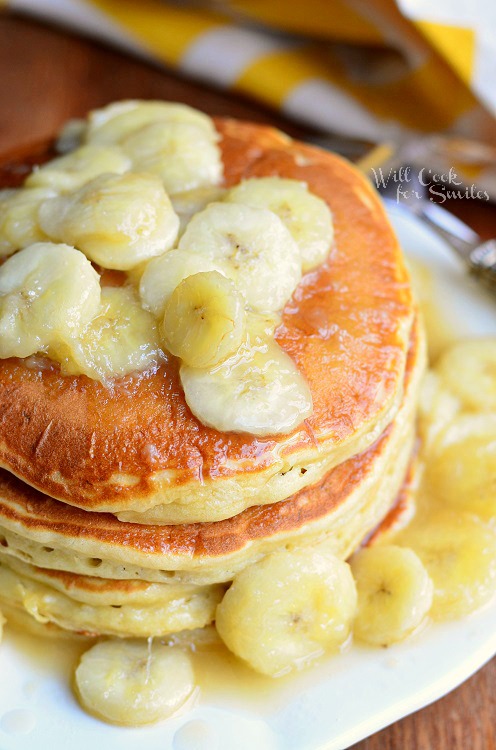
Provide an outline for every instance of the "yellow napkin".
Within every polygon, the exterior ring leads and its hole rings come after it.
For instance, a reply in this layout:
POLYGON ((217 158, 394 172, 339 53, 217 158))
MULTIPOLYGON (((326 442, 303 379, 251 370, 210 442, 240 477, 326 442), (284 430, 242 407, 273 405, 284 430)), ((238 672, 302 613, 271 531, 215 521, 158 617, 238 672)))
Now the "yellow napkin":
MULTIPOLYGON (((496 3, 492 0, 397 0, 255 0, 216 0, 200 3, 175 3, 158 0, 6 0, 9 7, 30 11, 76 27, 80 31, 103 37, 138 52, 145 53, 190 76, 253 97, 306 124, 349 137, 376 142, 408 143, 424 134, 449 134, 494 146, 496 142, 496 3)), ((424 139, 423 160, 431 158, 436 168, 452 167, 461 172, 466 183, 476 179, 496 189, 496 169, 493 149, 476 150, 458 140, 452 144, 424 139)))

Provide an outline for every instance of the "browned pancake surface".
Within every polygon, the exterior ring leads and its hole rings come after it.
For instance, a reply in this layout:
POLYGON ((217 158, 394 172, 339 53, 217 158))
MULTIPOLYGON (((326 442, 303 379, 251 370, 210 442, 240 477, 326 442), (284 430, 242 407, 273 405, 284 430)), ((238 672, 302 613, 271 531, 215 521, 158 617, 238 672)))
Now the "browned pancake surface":
MULTIPOLYGON (((0 464, 47 494, 84 508, 118 510, 128 507, 130 499, 148 498, 157 491, 157 477, 167 477, 168 488, 206 482, 265 470, 279 457, 316 453, 317 445, 325 455, 374 423, 401 388, 412 308, 409 285, 397 241, 377 197, 361 175, 341 158, 289 140, 270 128, 219 119, 216 124, 222 136, 221 143, 227 186, 251 176, 278 175, 304 181, 330 205, 334 217, 335 241, 327 262, 315 272, 307 274, 287 305, 276 338, 308 380, 314 401, 314 414, 290 436, 256 438, 252 436, 219 432, 204 426, 189 412, 178 378, 177 362, 172 358, 155 371, 120 379, 112 390, 86 377, 62 377, 56 364, 40 369, 21 360, 0 360, 0 464)), ((152 534, 159 544, 176 544, 203 550, 216 543, 206 524, 204 530, 192 524, 172 537, 168 528, 152 534)), ((136 543, 146 544, 147 532, 131 524, 129 534, 137 533, 136 543)), ((256 533, 257 510, 245 517, 251 532, 256 533)), ((305 514, 304 493, 298 500, 298 514, 305 514)), ((71 510, 67 517, 77 526, 78 514, 71 510)), ((5 478, 6 486, 15 488, 15 480, 5 478)), ((63 509, 56 504, 58 518, 63 520, 63 509)), ((340 470, 346 482, 350 467, 340 470)), ((82 524, 90 523, 84 514, 79 518, 82 524)), ((338 473, 331 481, 340 482, 338 473)))

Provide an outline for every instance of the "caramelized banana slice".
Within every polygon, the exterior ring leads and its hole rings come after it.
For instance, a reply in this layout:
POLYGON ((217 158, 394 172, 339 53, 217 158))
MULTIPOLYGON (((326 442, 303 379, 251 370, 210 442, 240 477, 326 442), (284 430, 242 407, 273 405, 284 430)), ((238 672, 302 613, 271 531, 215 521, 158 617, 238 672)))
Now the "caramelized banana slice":
POLYGON ((223 432, 244 432, 259 436, 290 433, 312 413, 312 398, 308 385, 292 360, 274 341, 269 340, 262 344, 251 345, 247 342, 239 348, 238 352, 218 366, 207 369, 193 368, 183 364, 179 370, 186 401, 193 414, 204 424, 223 432))
POLYGON ((496 340, 492 339, 462 342, 450 347, 440 358, 436 367, 436 371, 456 397, 460 399, 466 408, 481 412, 496 411, 496 340))
POLYGON ((435 444, 438 437, 456 417, 461 407, 461 403, 448 389, 438 374, 433 371, 429 371, 425 375, 420 392, 418 416, 419 434, 422 441, 422 450, 427 454, 435 444))
POLYGON ((158 122, 146 126, 131 134, 123 140, 121 146, 124 152, 131 158, 134 169, 159 175, 167 192, 172 195, 186 191, 219 184, 222 179, 223 171, 220 151, 214 138, 203 127, 190 123, 168 122, 158 122))
POLYGON ((232 279, 245 297, 249 306, 256 312, 269 313, 282 309, 290 298, 301 278, 301 261, 298 247, 281 220, 270 210, 233 203, 212 203, 203 211, 193 217, 179 243, 179 249, 200 254, 216 265, 223 274, 232 279))
POLYGON ((213 138, 216 134, 213 122, 206 114, 184 104, 149 100, 144 101, 136 100, 123 100, 92 111, 89 116, 85 136, 87 142, 103 144, 114 144, 119 143, 126 137, 147 125, 159 122, 185 124, 193 124, 201 128, 213 138))
POLYGON ((431 460, 427 461, 423 484, 431 502, 462 511, 470 511, 483 519, 496 525, 496 415, 464 415, 454 420, 438 442, 431 460))
POLYGON ((135 726, 155 723, 175 715, 194 694, 195 686, 194 676, 190 658, 182 650, 156 642, 132 640, 110 640, 98 643, 83 654, 75 673, 75 684, 77 695, 83 707, 100 719, 115 724, 135 726))
POLYGON ((97 312, 100 302, 100 289, 99 276, 84 255, 72 247, 47 243, 37 243, 22 250, 7 260, 0 268, 0 357, 25 357, 43 350, 56 342, 78 336, 97 312))
POLYGON ((65 374, 84 374, 93 379, 104 382, 135 372, 143 371, 157 364, 164 357, 160 346, 156 322, 152 316, 141 307, 133 290, 128 287, 103 287, 101 294, 101 305, 96 315, 78 337, 67 339, 64 344, 51 348, 50 355, 61 363, 61 371, 65 374))
POLYGON ((219 271, 218 267, 208 258, 200 254, 176 249, 172 250, 150 261, 146 266, 139 283, 139 291, 143 306, 159 318, 163 318, 166 304, 172 293, 183 280, 195 274, 202 272, 219 271))
POLYGON ((108 174, 99 176, 74 193, 47 201, 40 207, 39 218, 41 227, 51 238, 72 243, 84 252, 89 259, 108 269, 127 270, 145 260, 163 253, 173 245, 179 228, 179 220, 158 178, 152 175, 127 173, 123 175, 108 174))
POLYGON ((350 562, 353 575, 357 586, 358 604, 357 614, 354 625, 354 634, 358 639, 376 646, 387 646, 404 639, 422 623, 431 607, 433 599, 433 585, 426 570, 418 557, 412 550, 391 545, 379 545, 361 550, 353 556, 350 562))
POLYGON ((232 585, 217 608, 216 621, 217 630, 228 648, 258 672, 277 677, 304 666, 321 654, 324 650, 337 651, 349 636, 356 607, 356 594, 355 585, 348 565, 332 555, 301 548, 290 551, 281 550, 248 567, 236 576, 232 585))
POLYGON ((35 169, 24 182, 27 187, 37 187, 50 188, 59 193, 78 190, 84 185, 104 173, 110 173, 121 174, 129 170, 131 166, 131 161, 123 152, 116 148, 94 145, 84 145, 70 153, 52 160, 35 169))
POLYGON ((322 199, 309 192, 306 183, 277 177, 250 178, 230 190, 225 197, 226 201, 244 204, 258 208, 266 208, 278 215, 288 229, 299 248, 301 255, 303 273, 320 265, 327 258, 333 239, 333 227, 330 209, 322 199))
POLYGON ((38 211, 41 204, 46 200, 55 196, 55 191, 47 188, 31 188, 0 191, 0 258, 8 257, 17 250, 48 239, 47 235, 43 232, 39 224, 38 211))
POLYGON ((172 294, 166 305, 161 331, 166 348, 173 354, 181 358, 183 362, 191 367, 211 367, 223 361, 240 347, 244 332, 244 301, 232 282, 216 271, 194 274, 182 281, 172 294))
POLYGON ((473 514, 456 512, 445 509, 439 509, 415 521, 395 538, 395 544, 404 545, 412 548, 421 560, 434 584, 434 596, 431 614, 434 619, 452 619, 467 615, 485 604, 493 597, 496 590, 496 533, 473 514))

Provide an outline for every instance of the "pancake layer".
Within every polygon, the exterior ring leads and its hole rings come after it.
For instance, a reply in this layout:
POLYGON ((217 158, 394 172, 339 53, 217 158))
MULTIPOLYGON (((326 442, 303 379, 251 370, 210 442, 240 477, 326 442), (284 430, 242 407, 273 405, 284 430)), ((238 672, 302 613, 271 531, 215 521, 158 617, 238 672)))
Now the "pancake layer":
POLYGON ((213 621, 217 604, 221 601, 225 587, 217 585, 203 587, 100 579, 41 569, 0 555, 0 602, 25 611, 41 624, 52 623, 62 629, 89 635, 104 635, 122 637, 143 637, 167 635, 175 632, 204 627, 213 621))
POLYGON ((229 581, 240 570, 269 552, 280 547, 325 541, 330 551, 345 559, 388 513, 402 485, 412 452, 417 394, 426 359, 422 331, 416 326, 410 347, 404 400, 395 420, 371 448, 330 471, 324 479, 283 502, 248 509, 234 518, 219 522, 159 527, 120 522, 110 514, 90 513, 50 499, 5 472, 0 475, 0 542, 4 561, 8 557, 25 561, 37 567, 104 579, 153 581, 176 585, 180 583, 203 585, 229 581))
MULTIPOLYGON (((269 128, 226 120, 218 120, 227 187, 247 177, 275 175, 306 181, 310 190, 328 202, 334 217, 335 243, 325 264, 305 276, 286 308, 275 338, 294 360, 310 385, 314 403, 314 415, 290 435, 257 439, 252 436, 218 432, 203 425, 188 410, 179 381, 174 357, 157 370, 121 379, 110 389, 85 377, 62 377, 57 366, 40 359, 0 361, 0 465, 47 495, 84 510, 113 513, 121 520, 144 524, 181 524, 218 521, 235 516, 248 507, 279 502, 320 481, 332 468, 370 448, 394 419, 401 401, 413 307, 409 285, 398 244, 379 199, 362 175, 338 157, 293 141, 269 128)), ((183 552, 184 559, 197 559, 197 553, 183 552)))

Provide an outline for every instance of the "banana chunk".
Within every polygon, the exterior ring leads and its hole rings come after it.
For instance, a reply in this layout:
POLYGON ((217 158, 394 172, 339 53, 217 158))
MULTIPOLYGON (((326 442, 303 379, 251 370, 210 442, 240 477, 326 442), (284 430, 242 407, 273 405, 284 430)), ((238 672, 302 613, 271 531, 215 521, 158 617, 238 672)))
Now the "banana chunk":
POLYGON ((197 273, 213 271, 220 271, 219 267, 208 258, 200 254, 177 249, 173 249, 148 262, 140 280, 139 289, 143 307, 153 313, 157 318, 163 318, 166 303, 177 286, 185 279, 197 273))
POLYGON ((440 357, 435 370, 455 396, 459 398, 467 409, 485 412, 491 411, 496 412, 496 339, 464 341, 451 347, 440 357))
POLYGON ((45 188, 31 188, 0 191, 0 259, 12 255, 15 251, 33 244, 47 240, 48 238, 39 225, 38 212, 40 205, 46 200, 55 196, 55 191, 45 188))
POLYGON ((468 614, 487 603, 493 597, 496 590, 496 533, 486 524, 470 513, 457 512, 447 509, 435 509, 426 516, 415 520, 395 538, 395 544, 404 545, 413 549, 421 560, 434 584, 434 595, 431 614, 434 619, 454 619, 468 614))
POLYGON ((39 187, 50 188, 60 193, 78 190, 84 185, 104 173, 110 173, 121 174, 128 171, 131 166, 131 160, 116 148, 94 145, 84 145, 70 153, 52 160, 33 171, 25 181, 26 187, 39 187))
POLYGON ((454 510, 469 511, 481 518, 496 525, 496 414, 491 415, 464 415, 454 420, 451 425, 445 432, 432 458, 427 464, 423 480, 425 489, 432 503, 438 502, 454 510))
POLYGON ((219 634, 229 649, 258 672, 277 677, 304 666, 321 654, 324 650, 337 651, 349 636, 356 607, 356 593, 354 581, 348 565, 332 555, 301 548, 290 551, 282 550, 272 554, 239 573, 217 608, 216 624, 219 634))
POLYGON ((114 144, 119 143, 126 137, 147 125, 159 122, 186 124, 193 124, 203 129, 208 134, 213 137, 216 132, 213 122, 210 117, 195 109, 183 104, 157 101, 123 100, 93 111, 89 115, 85 136, 87 142, 103 144, 114 144))
POLYGON ((48 347, 56 342, 77 336, 98 311, 100 300, 100 288, 99 277, 85 256, 77 250, 66 245, 57 245, 50 243, 37 243, 22 250, 7 260, 0 268, 0 357, 26 357, 40 351, 46 351, 48 347))
POLYGON ((208 369, 193 368, 183 364, 179 370, 186 401, 193 414, 204 424, 222 432, 244 432, 258 436, 289 433, 299 425, 312 413, 312 398, 308 385, 291 358, 273 341, 269 339, 262 345, 242 344, 237 353, 218 366, 208 369))
POLYGON ((131 158, 134 169, 159 175, 167 192, 172 195, 186 191, 219 184, 222 180, 223 170, 220 152, 215 138, 202 127, 192 123, 168 122, 157 122, 148 125, 131 134, 121 142, 122 150, 131 158))
POLYGON ((301 278, 301 262, 299 250, 290 233, 278 216, 269 210, 233 203, 212 203, 203 211, 193 217, 179 243, 179 249, 200 254, 212 261, 224 275, 232 279, 244 295, 249 306, 256 312, 274 312, 283 308, 293 293, 301 278))
POLYGON ((428 371, 424 377, 420 393, 418 417, 419 435, 422 442, 422 449, 426 453, 432 449, 438 438, 460 411, 461 405, 460 401, 449 391, 444 382, 436 372, 428 371))
POLYGON ((190 658, 180 649, 154 642, 121 640, 109 640, 97 644, 84 653, 75 672, 75 686, 78 697, 84 708, 99 718, 110 723, 131 726, 150 724, 166 719, 178 713, 193 696, 195 691, 195 682, 190 658))
POLYGON ((220 363, 239 348, 243 338, 245 317, 244 308, 244 300, 231 281, 216 271, 211 271, 192 275, 182 281, 172 294, 166 305, 164 317, 161 328, 162 337, 167 348, 171 353, 181 358, 183 362, 191 367, 211 367, 220 363))
POLYGON ((171 201, 174 208, 180 219, 180 234, 184 233, 187 225, 193 216, 207 207, 210 203, 221 201, 225 194, 226 190, 218 185, 210 186, 211 185, 176 193, 171 196, 171 201))
POLYGON ((50 356, 60 362, 62 373, 67 375, 84 374, 93 379, 106 382, 113 378, 125 376, 130 373, 142 371, 156 365, 163 357, 156 323, 151 314, 143 310, 134 291, 128 287, 103 287, 101 294, 101 305, 95 316, 78 337, 72 337, 61 344, 50 349, 50 356))
POLYGON ((300 250, 303 273, 320 265, 327 258, 333 239, 333 226, 331 213, 327 204, 319 197, 309 192, 306 184, 295 180, 276 177, 250 178, 229 190, 225 197, 226 201, 244 204, 259 208, 266 208, 277 214, 287 227, 300 250))
POLYGON ((85 253, 89 259, 108 269, 127 270, 143 261, 160 254, 171 248, 176 238, 179 227, 179 220, 158 178, 153 175, 128 173, 121 175, 105 174, 96 178, 74 193, 46 201, 39 210, 39 219, 42 229, 53 239, 72 243, 85 253))
POLYGON ((358 602, 357 613, 354 625, 354 635, 361 641, 378 646, 387 646, 404 639, 420 625, 430 610, 433 599, 433 584, 424 566, 418 557, 412 550, 391 545, 381 545, 360 550, 351 558, 350 565, 357 586, 358 602))

